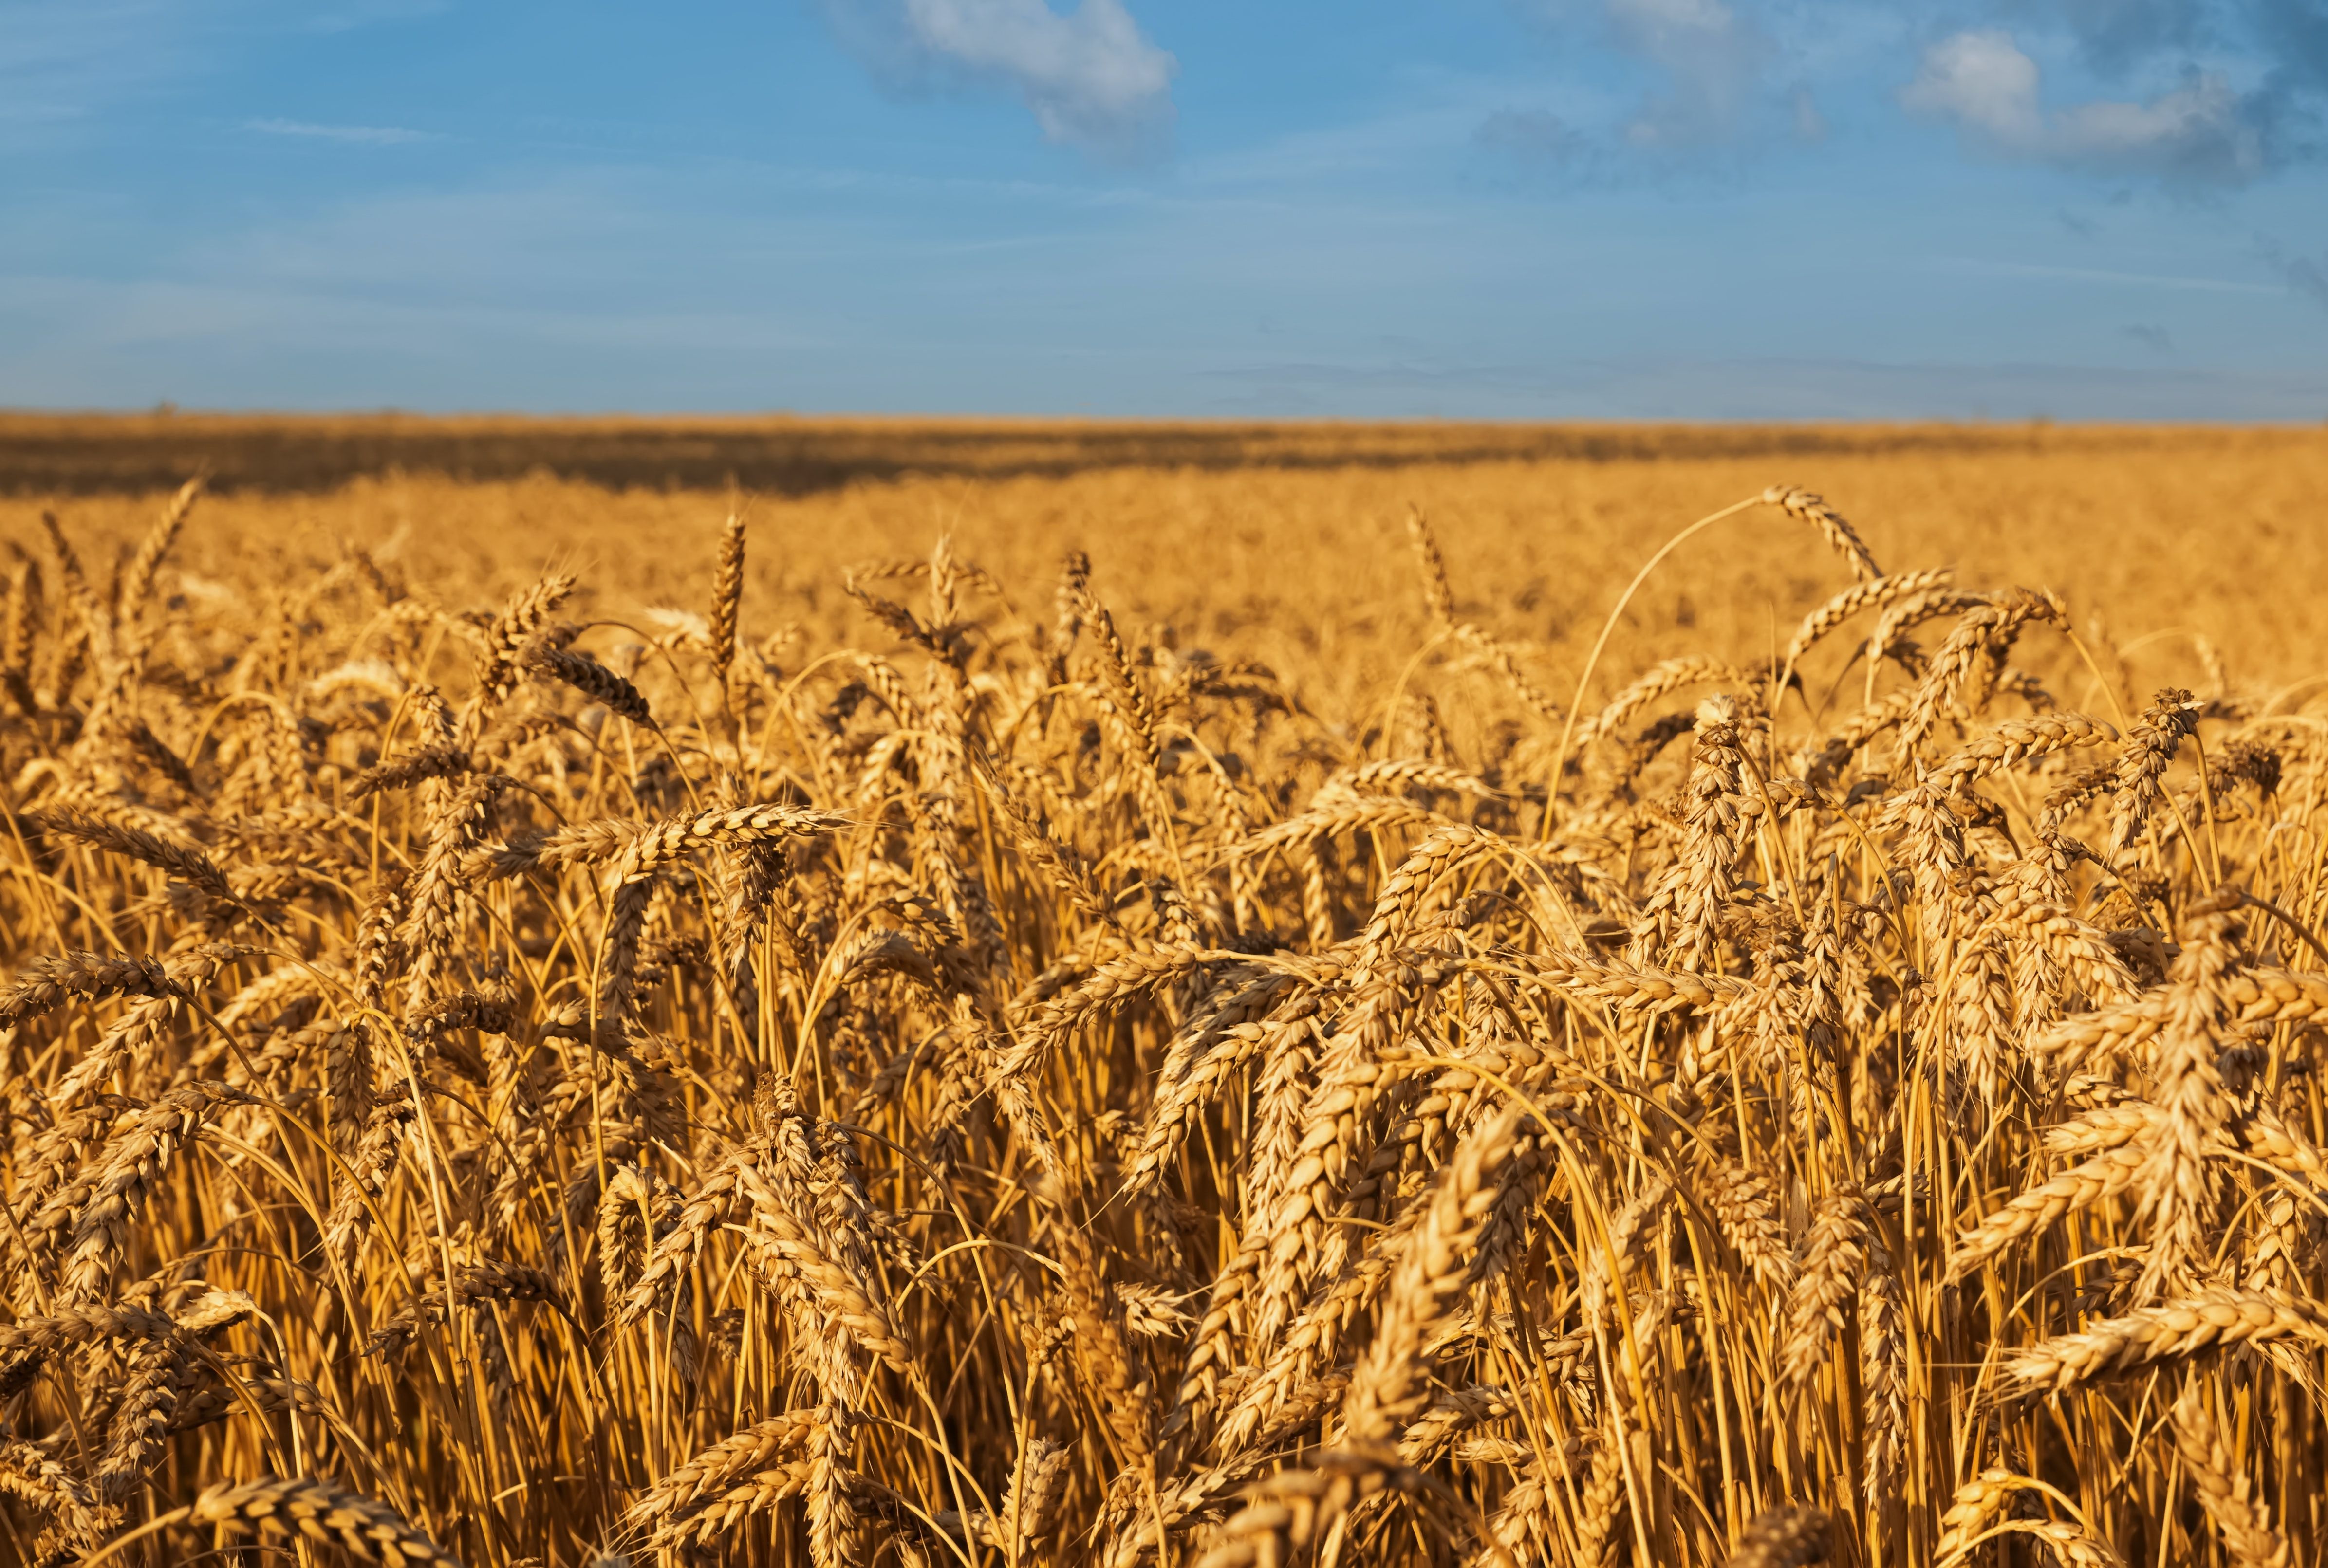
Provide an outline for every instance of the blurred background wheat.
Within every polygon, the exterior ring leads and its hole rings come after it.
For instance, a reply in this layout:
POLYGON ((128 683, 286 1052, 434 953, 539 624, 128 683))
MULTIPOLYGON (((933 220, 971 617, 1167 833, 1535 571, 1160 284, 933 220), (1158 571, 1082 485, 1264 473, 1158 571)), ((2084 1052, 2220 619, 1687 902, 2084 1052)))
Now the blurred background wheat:
POLYGON ((1770 448, 1375 454, 872 476, 760 500, 557 475, 14 496, 0 688, 6 954, 0 1552, 40 1564, 301 1554, 392 1563, 2310 1563, 2323 1548, 2323 1109, 2319 1087, 2328 754, 2313 630, 2328 447, 2317 433, 2070 432, 1770 448))

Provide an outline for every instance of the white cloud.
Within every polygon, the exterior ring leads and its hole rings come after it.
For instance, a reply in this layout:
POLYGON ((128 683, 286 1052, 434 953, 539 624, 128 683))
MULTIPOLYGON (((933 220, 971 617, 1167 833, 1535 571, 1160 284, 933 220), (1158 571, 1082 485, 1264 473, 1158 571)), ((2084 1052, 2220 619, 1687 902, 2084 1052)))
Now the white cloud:
POLYGON ((958 73, 1007 87, 1019 96, 1049 139, 1103 151, 1126 151, 1148 141, 1170 126, 1170 85, 1178 67, 1175 57, 1149 40, 1121 0, 1082 0, 1071 13, 1056 12, 1046 0, 824 0, 843 40, 890 74, 958 73))
POLYGON ((1971 142, 2003 155, 2108 174, 2154 176, 2170 184, 2241 183, 2263 172, 2266 150, 2248 103, 2217 72, 2194 72, 2178 88, 2144 103, 2091 100, 2048 115, 2042 103, 2042 68, 2004 31, 1961 32, 1928 48, 1917 76, 1901 93, 1901 102, 1912 112, 1953 121, 1971 142))
POLYGON ((245 130, 273 136, 373 145, 398 145, 438 139, 436 134, 402 127, 322 124, 267 117, 245 122, 245 130))
POLYGON ((2261 135, 2248 118, 2248 106, 2220 73, 2197 73, 2182 87, 2145 104, 2099 101, 2076 106, 2057 116, 2056 131, 2062 146, 2079 160, 2105 165, 2121 164, 2136 170, 2160 164, 2182 174, 2247 179, 2261 172, 2264 157, 2261 135))
POLYGON ((2004 150, 2020 153, 2035 152, 2046 132, 2039 105, 2041 73, 2036 61, 2019 49, 2009 33, 1998 31, 1960 33, 1932 46, 1925 53, 1919 74, 1901 93, 1901 102, 1910 111, 1951 119, 2004 150))

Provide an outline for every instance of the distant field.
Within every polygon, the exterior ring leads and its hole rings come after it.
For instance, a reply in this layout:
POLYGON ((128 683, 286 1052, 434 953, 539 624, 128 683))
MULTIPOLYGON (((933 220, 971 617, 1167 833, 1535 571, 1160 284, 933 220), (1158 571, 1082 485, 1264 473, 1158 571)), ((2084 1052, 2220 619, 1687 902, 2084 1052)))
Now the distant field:
MULTIPOLYGON (((31 545, 49 508, 99 556, 132 548, 166 492, 198 472, 213 485, 175 557, 195 577, 248 590, 326 570, 352 542, 455 606, 493 604, 554 563, 579 568, 596 615, 690 602, 711 567, 720 518, 739 495, 769 547, 750 565, 756 604, 820 643, 851 633, 839 572, 868 558, 924 557, 941 530, 1017 594, 1039 601, 1064 550, 1085 548, 1121 610, 1224 656, 1252 656, 1303 677, 1330 709, 1394 675, 1424 629, 1403 532, 1409 507, 1423 509, 1444 540, 1463 606, 1549 672, 1578 658, 1624 579, 1673 529, 1771 482, 1808 485, 1856 521, 1882 563, 1958 564, 1969 584, 2049 586, 2143 639, 2130 650, 2142 677, 2195 679, 2194 634, 2256 679, 2300 680, 2319 669, 2308 596, 2253 593, 2253 584, 2328 584, 2328 430, 2080 427, 1537 427, 1498 425, 1164 425, 930 420, 93 418, 0 415, 0 539, 31 545)), ((1744 519, 1664 568, 1617 630, 1610 658, 1645 661, 1710 644, 1733 658, 1760 656, 1832 583, 1797 530, 1744 519)))
POLYGON ((543 473, 613 486, 696 488, 735 483, 767 493, 795 493, 910 474, 1001 477, 1134 465, 1200 468, 1375 466, 1507 460, 1595 462, 1862 454, 2100 453, 2158 448, 2253 453, 2317 443, 2317 432, 2016 425, 1713 426, 1293 422, 1253 423, 738 417, 540 418, 504 417, 30 414, 0 411, 0 493, 90 493, 171 487, 198 471, 217 489, 312 490, 394 469, 479 481, 543 473))

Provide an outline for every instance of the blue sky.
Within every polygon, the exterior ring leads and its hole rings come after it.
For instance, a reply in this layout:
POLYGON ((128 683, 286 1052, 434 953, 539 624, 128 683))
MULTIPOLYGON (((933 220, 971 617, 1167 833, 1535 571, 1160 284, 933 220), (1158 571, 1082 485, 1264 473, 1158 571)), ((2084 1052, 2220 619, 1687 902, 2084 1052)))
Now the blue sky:
POLYGON ((1548 418, 2328 418, 2328 0, 809 0, 614 5, 580 0, 0 0, 0 406, 364 408, 1548 418))

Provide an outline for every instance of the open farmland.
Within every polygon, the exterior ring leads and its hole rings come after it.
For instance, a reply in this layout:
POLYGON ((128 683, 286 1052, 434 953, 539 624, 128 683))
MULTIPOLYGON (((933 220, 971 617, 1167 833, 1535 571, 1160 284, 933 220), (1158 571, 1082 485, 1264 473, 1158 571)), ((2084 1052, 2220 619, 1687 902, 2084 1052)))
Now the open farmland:
POLYGON ((2328 436, 2317 431, 787 426, 783 455, 763 430, 204 422, 0 419, 0 538, 12 547, 0 662, 5 1148, 0 1169, 0 1561, 170 1563, 258 1545, 380 1563, 1588 1564, 2303 1563, 2328 1554, 2328 1331, 2326 1013, 2328 436))

